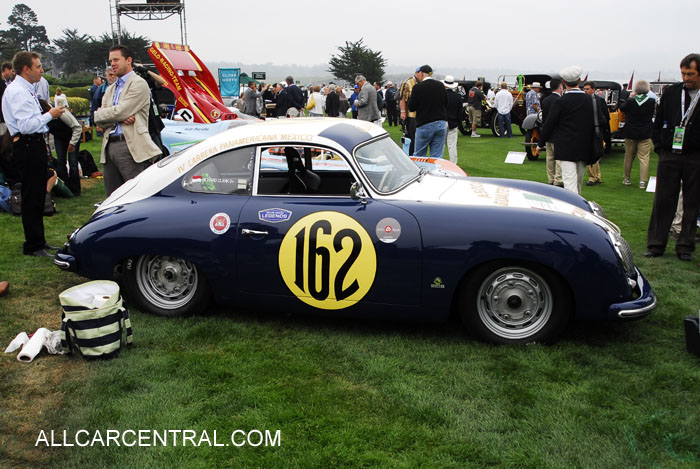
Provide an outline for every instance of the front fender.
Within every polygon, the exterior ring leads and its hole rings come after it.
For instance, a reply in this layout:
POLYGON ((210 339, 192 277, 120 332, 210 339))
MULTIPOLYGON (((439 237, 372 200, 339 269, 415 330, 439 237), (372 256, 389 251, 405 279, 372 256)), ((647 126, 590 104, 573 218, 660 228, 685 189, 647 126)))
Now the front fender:
POLYGON ((522 128, 526 130, 530 130, 535 128, 537 124, 538 118, 537 114, 531 114, 527 116, 526 116, 522 123, 522 128))
POLYGON ((463 278, 484 263, 507 260, 519 264, 534 263, 553 271, 564 280, 572 292, 575 306, 574 316, 579 319, 606 319, 610 305, 632 301, 635 296, 611 240, 604 228, 586 219, 549 211, 503 207, 461 206, 407 202, 400 204, 413 213, 420 222, 423 244, 423 295, 428 304, 439 304, 446 301, 451 302, 463 278), (437 277, 445 288, 435 289, 431 284, 437 277))

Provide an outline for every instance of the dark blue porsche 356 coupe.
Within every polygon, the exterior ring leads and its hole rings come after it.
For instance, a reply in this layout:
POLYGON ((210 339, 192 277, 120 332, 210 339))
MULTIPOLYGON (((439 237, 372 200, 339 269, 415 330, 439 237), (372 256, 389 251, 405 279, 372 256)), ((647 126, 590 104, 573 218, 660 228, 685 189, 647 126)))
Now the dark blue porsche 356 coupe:
POLYGON ((220 303, 256 309, 405 320, 441 321, 456 310, 468 328, 483 339, 498 344, 553 340, 571 319, 622 320, 647 315, 656 305, 655 295, 641 272, 635 267, 628 244, 598 205, 562 189, 528 181, 466 177, 448 169, 426 170, 405 155, 379 125, 348 119, 289 119, 234 127, 155 164, 134 179, 127 182, 101 204, 86 224, 75 231, 53 261, 60 267, 93 279, 120 279, 127 296, 143 310, 172 317, 204 310, 212 299, 220 303))

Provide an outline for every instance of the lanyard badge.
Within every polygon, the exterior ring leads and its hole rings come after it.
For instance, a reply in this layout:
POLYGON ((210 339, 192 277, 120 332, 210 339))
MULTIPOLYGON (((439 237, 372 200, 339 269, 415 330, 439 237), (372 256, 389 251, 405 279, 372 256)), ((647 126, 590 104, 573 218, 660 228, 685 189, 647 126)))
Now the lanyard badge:
POLYGON ((681 93, 681 120, 680 125, 675 127, 673 137, 672 146, 672 150, 678 154, 682 151, 685 133, 685 129, 700 97, 700 92, 696 93, 686 112, 685 107, 685 89, 683 89, 681 93))
POLYGON ((677 126, 674 130, 672 146, 672 150, 678 152, 682 151, 685 131, 685 128, 681 126, 677 126))

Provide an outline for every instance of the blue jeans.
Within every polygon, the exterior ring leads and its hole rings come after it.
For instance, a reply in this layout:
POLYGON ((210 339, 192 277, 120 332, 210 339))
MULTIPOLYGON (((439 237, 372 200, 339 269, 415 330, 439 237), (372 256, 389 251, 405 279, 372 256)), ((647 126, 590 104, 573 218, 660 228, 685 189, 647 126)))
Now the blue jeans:
POLYGON ((428 123, 416 128, 415 141, 415 149, 414 156, 427 156, 428 148, 430 146, 430 157, 435 158, 442 158, 448 126, 447 121, 441 120, 428 123))
POLYGON ((510 113, 504 115, 499 113, 498 114, 497 119, 500 135, 501 138, 505 138, 507 130, 507 137, 512 139, 512 135, 511 118, 510 113), (505 125, 505 130, 504 128, 505 125))

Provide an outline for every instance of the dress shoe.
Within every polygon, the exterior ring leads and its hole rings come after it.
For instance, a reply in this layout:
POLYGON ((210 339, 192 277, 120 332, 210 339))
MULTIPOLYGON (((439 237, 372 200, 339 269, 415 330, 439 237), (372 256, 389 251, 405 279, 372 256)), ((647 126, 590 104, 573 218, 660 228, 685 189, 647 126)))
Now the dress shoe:
POLYGON ((5 295, 8 293, 9 289, 9 282, 5 281, 1 281, 3 282, 0 282, 0 297, 5 295))
POLYGON ((43 247, 44 250, 50 250, 57 251, 61 248, 53 246, 46 243, 43 247))
POLYGON ((49 253, 45 250, 41 249, 36 251, 29 253, 24 254, 27 255, 37 257, 53 257, 55 256, 49 253))
POLYGON ((687 253, 678 253, 677 256, 679 260, 684 261, 691 261, 692 259, 692 258, 691 254, 687 253))
POLYGON ((643 255, 648 258, 657 257, 661 256, 664 253, 661 253, 649 250, 643 255))

